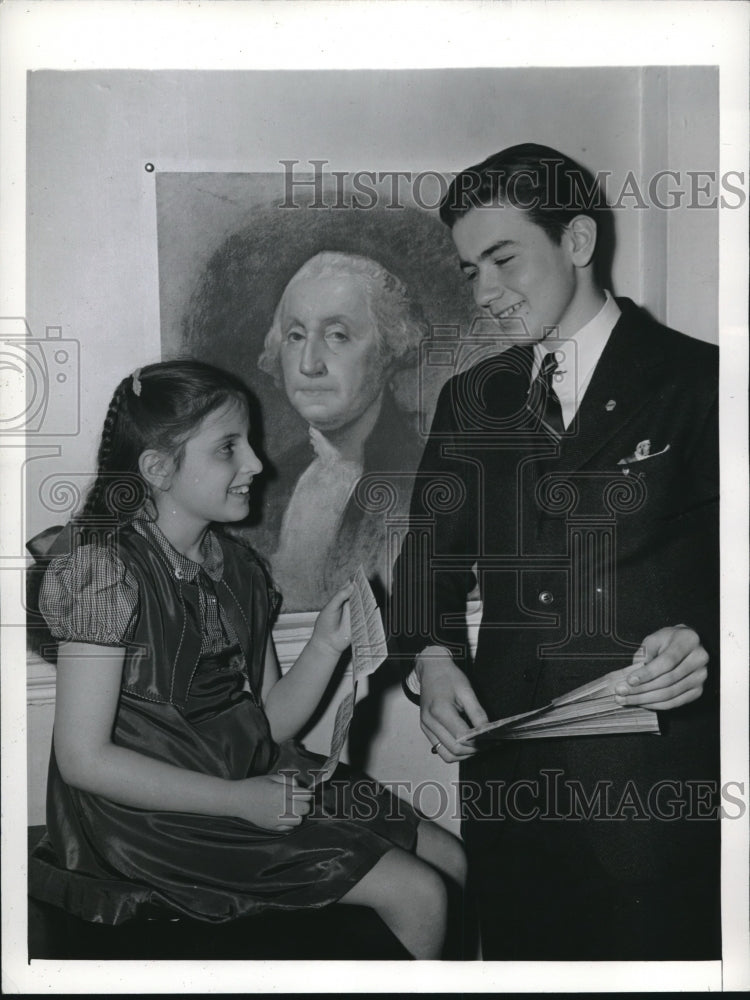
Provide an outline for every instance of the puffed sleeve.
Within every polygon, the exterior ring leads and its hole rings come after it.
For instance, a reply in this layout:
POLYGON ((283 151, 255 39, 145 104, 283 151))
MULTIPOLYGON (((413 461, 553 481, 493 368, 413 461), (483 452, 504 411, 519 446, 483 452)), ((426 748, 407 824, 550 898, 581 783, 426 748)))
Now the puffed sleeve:
POLYGON ((51 561, 43 580, 39 600, 39 608, 55 638, 67 641, 74 641, 119 647, 131 639, 138 607, 138 584, 115 552, 96 544, 78 546, 71 554, 55 558, 51 561))

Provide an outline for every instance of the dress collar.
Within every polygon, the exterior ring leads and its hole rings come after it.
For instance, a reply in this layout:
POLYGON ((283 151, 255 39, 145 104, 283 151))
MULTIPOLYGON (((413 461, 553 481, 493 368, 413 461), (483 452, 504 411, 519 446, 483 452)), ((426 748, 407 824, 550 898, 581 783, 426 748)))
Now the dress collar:
POLYGON ((177 578, 193 582, 203 570, 214 582, 220 582, 223 574, 223 554, 220 543, 216 535, 211 529, 207 530, 201 546, 205 561, 201 564, 191 560, 175 549, 155 522, 145 510, 141 510, 132 521, 134 529, 144 537, 153 539, 166 559, 177 578))
MULTIPOLYGON (((575 342, 575 352, 578 381, 584 381, 596 365, 612 330, 620 317, 621 312, 617 303, 609 291, 605 290, 605 301, 598 313, 569 339, 575 342)), ((555 339, 534 344, 534 363, 532 377, 538 372, 546 354, 559 349, 565 342, 555 339)))

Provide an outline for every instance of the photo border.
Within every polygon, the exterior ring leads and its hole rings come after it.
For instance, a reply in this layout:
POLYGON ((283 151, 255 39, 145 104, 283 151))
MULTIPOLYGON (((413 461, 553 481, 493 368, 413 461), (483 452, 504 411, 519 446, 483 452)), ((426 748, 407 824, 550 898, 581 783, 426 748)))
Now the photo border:
MULTIPOLYGON (((142 68, 258 69, 297 68, 437 68, 449 66, 628 65, 719 65, 721 74, 720 170, 747 169, 747 6, 730 2, 584 3, 504 3, 391 0, 386 4, 330 0, 284 3, 99 0, 25 3, 11 0, 0 7, 0 121, 3 156, 0 229, 4 235, 0 316, 25 316, 25 76, 29 69, 142 68)), ((170 992, 425 992, 437 987, 443 992, 743 989, 748 987, 747 820, 723 823, 723 905, 724 959, 722 963, 425 963, 368 964, 366 977, 361 963, 201 963, 26 962, 25 679, 22 629, 2 630, 3 831, 3 988, 7 993, 170 992)), ((741 664, 748 662, 747 601, 747 204, 742 211, 721 212, 719 318, 721 352, 722 576, 722 636, 724 653, 741 664)), ((737 669, 721 688, 723 776, 748 784, 747 673, 737 669)), ((3 511, 21 510, 20 476, 13 474, 24 448, 2 444, 3 511)), ((3 553, 20 551, 11 516, 5 516, 3 553)), ((15 598, 1 573, 4 614, 15 598)))

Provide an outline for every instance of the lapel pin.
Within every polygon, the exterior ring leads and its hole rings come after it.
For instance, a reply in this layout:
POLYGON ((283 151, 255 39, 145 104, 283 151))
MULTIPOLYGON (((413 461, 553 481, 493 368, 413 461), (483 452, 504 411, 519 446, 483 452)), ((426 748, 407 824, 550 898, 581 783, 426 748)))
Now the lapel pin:
POLYGON ((610 399, 605 405, 605 410, 610 413, 616 406, 616 400, 610 399))

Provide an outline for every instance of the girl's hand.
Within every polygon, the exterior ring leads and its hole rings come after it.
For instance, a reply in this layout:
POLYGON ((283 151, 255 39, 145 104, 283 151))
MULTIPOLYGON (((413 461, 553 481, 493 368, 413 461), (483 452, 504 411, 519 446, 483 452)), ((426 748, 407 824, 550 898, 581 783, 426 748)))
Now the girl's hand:
POLYGON ((351 640, 350 631, 350 621, 348 601, 353 591, 353 583, 350 581, 335 594, 319 613, 310 642, 326 652, 335 654, 337 659, 350 644, 351 640))
POLYGON ((233 805, 232 814, 264 829, 276 832, 289 832, 296 828, 311 811, 314 790, 306 788, 298 783, 291 774, 270 774, 233 782, 233 805))
POLYGON ((350 618, 348 602, 353 592, 353 584, 349 583, 337 592, 318 615, 312 635, 292 668, 266 690, 265 709, 274 739, 279 742, 296 736, 307 723, 324 695, 344 651, 350 644, 350 618))

